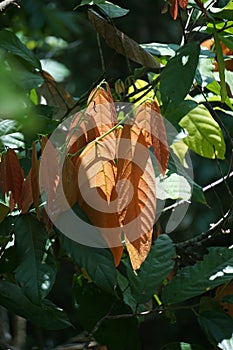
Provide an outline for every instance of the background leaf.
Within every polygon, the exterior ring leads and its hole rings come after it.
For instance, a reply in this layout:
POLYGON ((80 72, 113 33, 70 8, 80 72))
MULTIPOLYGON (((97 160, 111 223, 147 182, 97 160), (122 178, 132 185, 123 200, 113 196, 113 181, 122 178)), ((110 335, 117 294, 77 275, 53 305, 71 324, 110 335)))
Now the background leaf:
POLYGON ((26 296, 35 304, 40 304, 42 299, 49 293, 55 281, 56 275, 56 264, 50 249, 50 244, 46 230, 43 224, 36 219, 33 215, 27 214, 18 218, 15 227, 15 241, 16 250, 19 262, 15 272, 16 279, 21 286, 26 296))
POLYGON ((40 306, 34 304, 25 296, 20 287, 10 282, 1 279, 0 284, 0 304, 9 310, 22 317, 27 319, 41 327, 51 330, 57 330, 66 328, 71 325, 66 315, 63 310, 58 307, 48 300, 44 300, 40 306))
POLYGON ((204 256, 203 261, 199 261, 193 266, 189 266, 182 268, 164 288, 162 294, 162 298, 165 304, 171 304, 178 303, 204 293, 229 280, 233 277, 233 268, 227 268, 233 265, 233 257, 232 250, 225 247, 211 247, 208 254, 204 256))
POLYGON ((141 266, 139 271, 135 274, 130 267, 127 267, 127 272, 132 293, 133 296, 138 303, 143 303, 149 300, 153 295, 157 293, 162 284, 164 280, 168 275, 172 269, 174 262, 171 258, 174 258, 176 254, 174 246, 172 241, 167 234, 161 234, 157 239, 151 247, 151 249, 146 259, 141 266))

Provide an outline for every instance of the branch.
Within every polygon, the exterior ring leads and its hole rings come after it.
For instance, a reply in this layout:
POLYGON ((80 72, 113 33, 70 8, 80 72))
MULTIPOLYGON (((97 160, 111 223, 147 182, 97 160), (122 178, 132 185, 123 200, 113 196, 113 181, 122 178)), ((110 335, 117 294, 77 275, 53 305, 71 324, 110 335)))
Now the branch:
POLYGON ((20 6, 17 2, 16 0, 5 0, 1 2, 0 3, 0 10, 1 12, 6 10, 10 5, 14 5, 18 8, 20 8, 20 6))

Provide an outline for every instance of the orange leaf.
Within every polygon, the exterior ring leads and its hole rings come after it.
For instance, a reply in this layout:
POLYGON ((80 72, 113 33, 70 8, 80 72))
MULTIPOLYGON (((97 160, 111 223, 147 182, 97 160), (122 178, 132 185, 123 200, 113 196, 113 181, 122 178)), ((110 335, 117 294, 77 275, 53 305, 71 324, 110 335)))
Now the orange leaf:
POLYGON ((14 150, 12 149, 8 149, 6 155, 6 169, 7 183, 8 191, 11 191, 12 194, 11 199, 11 208, 13 208, 14 204, 18 204, 18 206, 20 209, 22 205, 21 202, 21 196, 24 178, 23 172, 20 166, 20 164, 17 156, 14 150))
POLYGON ((178 0, 172 0, 171 2, 170 13, 174 20, 176 20, 178 15, 178 0))
POLYGON ((47 206, 50 213, 52 213, 53 209, 54 201, 56 196, 56 192, 59 180, 59 175, 57 155, 54 147, 52 143, 46 137, 42 137, 41 143, 42 155, 40 163, 40 170, 39 172, 41 189, 46 193, 47 197, 47 206))
POLYGON ((22 193, 22 206, 21 211, 22 209, 22 214, 25 214, 29 209, 33 202, 32 188, 32 184, 31 177, 32 171, 31 168, 23 184, 22 193))
MULTIPOLYGON (((67 146, 66 144, 67 149, 70 154, 74 154, 82 150, 82 148, 86 146, 89 142, 93 141, 96 137, 100 136, 99 132, 97 128, 94 120, 92 116, 87 113, 81 112, 79 112, 74 116, 72 121, 69 127, 69 130, 66 139, 67 146)), ((76 161, 78 157, 78 155, 72 159, 74 164, 75 164, 76 161)))
POLYGON ((147 102, 139 106, 136 111, 136 118, 135 122, 137 126, 141 129, 146 141, 148 146, 152 146, 155 155, 157 159, 159 168, 162 174, 164 175, 167 169, 168 162, 169 158, 169 151, 167 142, 166 137, 166 131, 162 116, 161 115, 159 107, 155 101, 151 102, 147 102))
POLYGON ((120 223, 123 227, 127 249, 130 255, 131 262, 134 269, 138 269, 148 254, 150 249, 153 228, 156 212, 155 176, 146 141, 140 129, 135 125, 125 125, 123 129, 118 148, 117 165, 117 187, 119 211, 119 217, 120 223))
MULTIPOLYGON (((92 116, 95 122, 100 136, 108 132, 117 122, 116 112, 112 97, 109 89, 107 91, 101 87, 97 88, 99 89, 94 89, 91 93, 89 97, 88 102, 87 113, 92 116)), ((112 132, 104 137, 104 141, 107 147, 109 147, 109 151, 113 160, 115 153, 115 143, 111 141, 116 140, 115 132, 112 132)))
POLYGON ((188 4, 188 0, 177 0, 179 1, 179 5, 182 9, 186 9, 188 4))
POLYGON ((32 161, 31 174, 31 183, 32 193, 33 203, 36 211, 37 217, 38 219, 39 217, 39 200, 40 196, 39 181, 39 161, 37 158, 36 142, 33 142, 32 145, 32 156, 31 163, 32 161))

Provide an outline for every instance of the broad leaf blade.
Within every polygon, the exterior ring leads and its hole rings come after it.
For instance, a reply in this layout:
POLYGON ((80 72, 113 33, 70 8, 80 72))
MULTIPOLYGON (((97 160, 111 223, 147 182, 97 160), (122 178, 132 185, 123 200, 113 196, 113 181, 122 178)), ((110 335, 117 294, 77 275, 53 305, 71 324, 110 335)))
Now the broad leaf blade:
POLYGON ((233 276, 233 270, 229 267, 233 265, 233 254, 232 250, 224 247, 211 247, 208 254, 204 256, 203 261, 199 261, 193 266, 188 266, 181 269, 165 287, 162 294, 162 297, 165 304, 171 304, 178 303, 196 296, 200 295, 213 288, 230 280, 233 276))
POLYGON ((27 297, 35 304, 40 304, 41 300, 49 293, 54 283, 56 275, 56 266, 54 258, 51 252, 47 233, 43 224, 38 221, 33 215, 26 214, 26 215, 19 217, 15 225, 16 249, 19 262, 15 272, 16 279, 21 286, 27 297))
POLYGON ((163 282, 173 268, 174 262, 171 258, 174 258, 176 254, 174 246, 171 239, 165 234, 160 235, 152 246, 150 251, 146 259, 142 264, 140 268, 136 275, 128 266, 127 272, 133 297, 135 298, 138 303, 143 303, 148 301, 153 295, 153 294, 157 293, 163 282))
POLYGON ((206 107, 200 105, 191 111, 179 122, 180 126, 188 132, 188 136, 183 139, 183 140, 188 146, 191 150, 204 157, 213 159, 217 157, 219 159, 225 159, 225 154, 226 148, 222 132, 220 127, 216 121, 215 121, 206 107))
POLYGON ((19 286, 14 284, 7 281, 1 280, 0 283, 0 304, 9 310, 22 317, 27 319, 33 323, 43 328, 51 330, 57 330, 67 328, 71 325, 64 311, 59 308, 48 300, 44 300, 40 306, 33 304, 24 294, 19 286))
POLYGON ((96 285, 103 289, 112 293, 116 284, 116 269, 114 263, 113 257, 110 250, 102 248, 95 248, 79 244, 60 233, 59 234, 59 238, 63 249, 70 258, 79 266, 85 269, 92 280, 96 285))
POLYGON ((5 49, 15 55, 19 56, 28 62, 35 68, 41 69, 41 65, 39 60, 38 59, 33 53, 33 52, 28 49, 18 38, 14 33, 8 30, 1 30, 0 33, 0 47, 5 49))
POLYGON ((141 47, 134 40, 130 38, 122 32, 117 29, 109 23, 102 17, 93 10, 89 10, 88 13, 90 22, 98 33, 105 39, 106 43, 118 53, 128 57, 130 59, 146 67, 155 68, 159 66, 154 59, 152 55, 151 55, 141 47))
POLYGON ((200 48, 199 43, 195 42, 191 42, 177 50, 175 56, 169 61, 161 74, 160 79, 160 88, 161 96, 163 104, 164 112, 168 105, 172 104, 176 105, 183 101, 185 97, 189 92, 192 85, 194 79, 199 57, 200 48))

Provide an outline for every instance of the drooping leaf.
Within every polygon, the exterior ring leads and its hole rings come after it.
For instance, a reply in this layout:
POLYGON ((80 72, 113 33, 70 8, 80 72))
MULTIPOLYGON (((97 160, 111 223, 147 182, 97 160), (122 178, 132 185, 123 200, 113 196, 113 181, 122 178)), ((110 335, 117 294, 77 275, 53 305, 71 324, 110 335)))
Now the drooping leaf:
POLYGON ((39 100, 46 104, 55 108, 54 115, 54 119, 59 120, 70 115, 73 115, 79 108, 76 106, 77 102, 72 97, 64 88, 61 84, 56 82, 50 74, 44 71, 40 73, 44 80, 44 84, 41 87, 37 88, 37 92, 39 100))
POLYGON ((26 215, 20 216, 17 221, 15 227, 15 242, 16 250, 19 262, 15 272, 15 276, 17 281, 21 286, 26 296, 31 300, 33 304, 40 304, 42 299, 49 293, 54 283, 56 275, 56 264, 50 249, 50 243, 48 239, 48 236, 43 224, 38 221, 33 215, 27 214, 26 215))
POLYGON ((8 149, 6 155, 6 172, 8 188, 8 191, 11 191, 12 195, 12 198, 17 205, 18 203, 19 209, 22 205, 21 200, 21 196, 24 178, 24 175, 22 170, 17 156, 14 150, 10 149, 8 149))
POLYGON ((233 271, 231 267, 233 262, 233 254, 231 249, 224 247, 211 247, 208 254, 204 256, 203 261, 198 261, 195 265, 182 268, 163 289, 162 298, 165 304, 171 304, 178 303, 204 293, 209 290, 230 280, 233 276, 233 271), (182 284, 183 288, 179 288, 182 284))
POLYGON ((31 180, 32 172, 32 171, 31 168, 23 184, 22 191, 22 198, 21 203, 22 201, 22 206, 20 209, 22 210, 22 214, 24 214, 28 211, 31 206, 33 202, 32 184, 32 178, 31 180))
POLYGON ((120 223, 123 228, 127 249, 130 255, 131 262, 134 269, 138 269, 149 253, 151 242, 152 233, 156 211, 156 197, 155 178, 147 143, 140 129, 135 124, 133 126, 126 124, 123 129, 121 137, 119 141, 117 159, 117 180, 118 208, 120 223))
POLYGON ((18 38, 14 33, 8 30, 5 29, 0 31, 0 47, 14 54, 15 55, 19 56, 31 64, 34 68, 41 69, 41 65, 39 60, 38 59, 33 53, 33 52, 28 49, 18 38))
POLYGON ((213 118, 207 108, 201 105, 200 105, 191 111, 179 122, 180 126, 188 132, 188 136, 183 139, 190 149, 202 156, 208 158, 212 158, 225 159, 225 152, 226 148, 224 140, 221 129, 217 122, 213 118))
POLYGON ((36 305, 31 302, 24 294, 19 286, 10 282, 1 279, 0 284, 0 304, 9 310, 10 310, 16 314, 29 320, 33 323, 38 325, 43 328, 51 330, 57 330, 67 328, 71 325, 64 311, 58 307, 48 300, 45 299, 41 305, 36 305))
POLYGON ((136 111, 136 117, 135 122, 137 126, 141 129, 146 141, 148 146, 152 146, 155 155, 158 162, 158 166, 162 174, 164 175, 167 169, 169 154, 168 146, 166 136, 166 131, 165 127, 158 104, 154 101, 152 102, 147 102, 139 106, 136 111))
POLYGON ((40 189, 44 194, 47 198, 47 207, 48 211, 52 214, 53 209, 54 205, 54 201, 56 196, 56 192, 59 181, 59 172, 58 161, 56 151, 53 145, 47 137, 42 137, 41 144, 42 157, 40 161, 39 176, 40 189))
POLYGON ((147 257, 141 266, 139 271, 135 274, 130 267, 127 268, 127 272, 130 284, 131 291, 133 296, 138 303, 143 303, 148 301, 153 295, 153 294, 157 293, 163 282, 168 275, 172 269, 174 262, 171 258, 174 258, 176 254, 174 246, 171 239, 165 234, 160 235, 152 246, 150 251, 147 257))
POLYGON ((227 315, 223 313, 211 311, 207 311, 202 313, 198 316, 198 321, 205 334, 206 334, 210 341, 213 345, 217 345, 220 349, 225 350, 231 350, 233 343, 233 319, 227 315))
POLYGON ((160 87, 161 97, 163 104, 164 112, 169 104, 176 105, 183 101, 186 96, 189 92, 192 85, 194 79, 199 57, 200 48, 199 43, 195 42, 191 42, 183 46, 178 50, 176 52, 175 56, 171 58, 162 72, 160 78, 160 87), (185 79, 182 78, 185 77, 185 79))
POLYGON ((116 284, 116 269, 114 263, 113 257, 109 249, 100 248, 96 248, 85 245, 80 244, 72 240, 60 233, 59 236, 62 248, 71 259, 80 267, 85 269, 92 280, 96 285, 105 290, 111 292, 113 291, 116 284))
POLYGON ((33 202, 36 212, 38 218, 39 216, 39 200, 40 196, 39 179, 39 160, 37 159, 37 155, 36 144, 34 141, 32 144, 32 157, 31 161, 32 165, 31 170, 31 182, 32 194, 33 202))
POLYGON ((133 40, 113 26, 107 21, 93 10, 89 10, 88 13, 90 22, 98 33, 105 39, 106 43, 118 53, 128 57, 130 59, 146 67, 154 68, 159 67, 157 63, 151 55, 141 47, 133 40))

